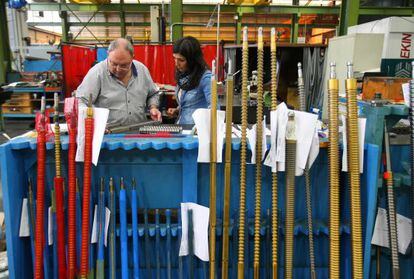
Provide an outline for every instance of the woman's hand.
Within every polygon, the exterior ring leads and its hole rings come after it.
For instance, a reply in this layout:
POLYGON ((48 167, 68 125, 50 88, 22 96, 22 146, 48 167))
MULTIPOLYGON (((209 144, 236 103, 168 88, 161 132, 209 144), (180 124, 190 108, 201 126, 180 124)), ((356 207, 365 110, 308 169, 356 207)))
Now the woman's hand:
POLYGON ((171 118, 178 116, 178 108, 169 108, 167 111, 167 115, 171 118))

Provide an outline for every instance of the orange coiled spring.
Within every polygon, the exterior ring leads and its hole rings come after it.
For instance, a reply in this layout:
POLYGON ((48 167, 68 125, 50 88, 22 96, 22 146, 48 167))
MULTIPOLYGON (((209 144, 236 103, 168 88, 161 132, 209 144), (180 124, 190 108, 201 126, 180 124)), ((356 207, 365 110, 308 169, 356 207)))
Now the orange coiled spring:
MULTIPOLYGON (((45 158, 46 154, 45 143, 46 133, 43 126, 38 129, 37 144, 37 205, 36 216, 35 239, 35 263, 34 278, 39 279, 43 278, 43 255, 44 233, 44 208, 45 202, 44 198, 45 188, 45 158)), ((44 114, 40 117, 44 118, 44 114)))
POLYGON ((63 187, 64 181, 62 177, 55 177, 54 183, 55 183, 56 207, 56 211, 57 233, 58 257, 58 263, 59 279, 66 278, 66 261, 65 240, 65 233, 64 210, 64 205, 63 207, 64 202, 63 187))
POLYGON ((83 181, 84 185, 83 190, 82 217, 82 226, 81 249, 80 274, 80 278, 86 278, 88 274, 89 260, 89 240, 90 236, 89 229, 89 215, 90 201, 91 175, 92 153, 92 145, 94 125, 93 112, 92 107, 88 107, 87 117, 85 120, 85 146, 84 155, 85 153, 84 162, 84 176, 83 181))
POLYGON ((76 278, 76 164, 75 160, 76 150, 76 131, 69 132, 69 140, 68 163, 68 278, 76 278))

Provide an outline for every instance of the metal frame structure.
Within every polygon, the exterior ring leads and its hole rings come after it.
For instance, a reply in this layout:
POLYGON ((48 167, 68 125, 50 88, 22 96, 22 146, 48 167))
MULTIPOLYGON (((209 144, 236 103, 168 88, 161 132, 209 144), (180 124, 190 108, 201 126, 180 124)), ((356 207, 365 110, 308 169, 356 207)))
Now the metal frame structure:
MULTIPOLYGON (((260 6, 230 5, 221 5, 221 12, 227 14, 234 14, 236 21, 237 44, 240 44, 240 38, 242 23, 242 16, 248 14, 266 14, 277 15, 288 14, 292 16, 291 24, 284 24, 275 27, 291 27, 291 43, 297 43, 300 16, 312 14, 322 15, 339 15, 341 19, 339 26, 339 34, 346 34, 347 27, 357 24, 359 15, 407 16, 414 16, 414 9, 395 7, 391 8, 375 7, 359 7, 360 1, 354 1, 346 0, 342 1, 343 5, 331 7, 327 6, 318 7, 312 6, 299 6, 298 1, 293 0, 293 5, 289 6, 279 5, 260 6)), ((120 26, 122 36, 126 35, 126 26, 149 26, 149 23, 129 23, 125 22, 125 13, 130 12, 149 13, 151 6, 161 6, 161 4, 151 4, 147 3, 137 4, 126 4, 122 1, 118 4, 82 4, 82 5, 66 3, 32 3, 27 5, 29 10, 38 11, 59 11, 62 19, 62 40, 65 41, 67 32, 70 26, 82 26, 83 22, 75 23, 69 23, 67 20, 67 12, 120 12, 120 22, 116 22, 88 23, 89 26, 120 26)), ((172 0, 170 4, 164 4, 166 9, 170 11, 171 15, 171 21, 169 24, 174 26, 173 31, 173 37, 178 38, 182 37, 184 27, 176 23, 183 22, 183 13, 212 13, 215 9, 215 5, 207 4, 183 4, 182 0, 172 0)), ((330 28, 336 27, 332 25, 321 25, 321 27, 330 28)), ((235 26, 231 22, 226 26, 235 26)))
MULTIPOLYGON (((321 7, 313 6, 299 6, 297 1, 293 0, 290 6, 279 5, 257 6, 235 5, 221 5, 221 13, 226 14, 233 14, 235 19, 235 23, 225 23, 220 25, 224 27, 229 26, 234 26, 236 35, 236 43, 241 44, 241 33, 242 25, 251 26, 261 26, 265 27, 267 25, 250 23, 246 24, 242 23, 243 16, 251 14, 262 15, 266 14, 277 15, 291 15, 292 19, 291 24, 272 24, 271 27, 290 27, 291 31, 291 43, 296 43, 299 29, 302 25, 298 22, 301 16, 314 14, 319 15, 340 15, 339 34, 341 35, 346 34, 347 27, 357 24, 359 16, 364 15, 397 16, 414 16, 414 8, 398 7, 360 7, 360 1, 343 0, 341 6, 336 6, 332 7, 326 6, 321 7)), ((156 5, 161 7, 161 4, 152 4, 148 3, 136 4, 125 4, 123 0, 116 4, 104 4, 100 5, 94 4, 77 4, 67 3, 63 0, 58 3, 31 3, 26 6, 28 10, 37 11, 58 11, 61 19, 62 33, 62 41, 68 41, 68 33, 71 26, 82 26, 84 30, 89 26, 119 26, 121 33, 121 37, 127 35, 127 26, 149 26, 149 23, 143 22, 135 22, 133 23, 125 21, 125 14, 129 12, 150 13, 150 7, 156 5), (96 13, 101 12, 118 12, 120 17, 119 22, 82 22, 79 18, 79 22, 68 22, 68 14, 76 12, 96 13)), ((170 19, 169 26, 173 25, 173 38, 180 38, 183 34, 183 26, 176 23, 183 23, 183 14, 190 13, 211 13, 215 10, 215 5, 209 4, 184 4, 182 0, 171 0, 171 4, 164 4, 165 10, 169 11, 170 19)), ((0 83, 5 81, 6 73, 10 68, 10 52, 6 41, 4 39, 0 45, 0 79, 0 83)), ((1 5, 0 10, 0 17, 6 18, 5 6, 8 1, 0 0, 1 5)), ((3 39, 8 37, 7 27, 3 24, 0 28, 0 35, 3 39)), ((334 28, 337 26, 330 24, 314 25, 305 25, 309 28, 319 27, 324 28, 334 28)), ((38 23, 35 25, 56 25, 56 23, 38 23)))

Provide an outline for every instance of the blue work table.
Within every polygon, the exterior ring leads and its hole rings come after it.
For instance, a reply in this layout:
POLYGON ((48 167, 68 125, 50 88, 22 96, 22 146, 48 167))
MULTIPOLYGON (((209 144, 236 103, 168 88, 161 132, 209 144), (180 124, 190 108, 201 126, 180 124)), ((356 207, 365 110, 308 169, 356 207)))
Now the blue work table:
MULTIPOLYGON (((134 176, 137 182, 138 204, 140 209, 169 208, 178 209, 181 202, 195 202, 205 206, 209 206, 209 164, 197 163, 198 141, 195 137, 156 139, 130 139, 106 136, 102 144, 98 165, 92 169, 92 202, 97 203, 100 176, 105 178, 106 183, 113 176, 118 195, 120 177, 124 177, 128 196, 131 191, 131 181, 134 176)), ((34 195, 36 198, 36 138, 18 138, 0 146, 0 154, 4 205, 6 220, 6 231, 10 278, 29 278, 33 276, 30 238, 19 238, 19 230, 22 201, 28 194, 28 178, 32 178, 34 195)), ((329 251, 329 197, 327 148, 321 148, 320 154, 311 169, 311 174, 316 264, 318 278, 328 278, 329 251)), ((376 212, 379 149, 376 145, 368 144, 365 147, 364 172, 361 178, 361 201, 364 249, 366 270, 370 267, 371 240, 376 212)), ((294 274, 295 278, 309 278, 309 267, 305 198, 304 177, 297 177, 296 184, 294 274)), ((236 278, 237 267, 240 161, 240 140, 233 140, 231 189, 230 268, 230 278, 236 278)), ((261 274, 267 277, 270 273, 270 243, 271 175, 270 169, 263 165, 262 206, 262 225, 261 274)), ((346 173, 341 173, 341 278, 351 278, 351 270, 349 192, 346 173)), ((246 241, 246 278, 252 278, 255 165, 248 164, 247 169, 247 191, 246 195, 248 234, 246 241)), ((284 172, 278 172, 279 202, 279 275, 283 276, 284 256, 284 232, 285 202, 284 172)), ((223 205, 224 164, 218 164, 217 177, 217 257, 217 263, 221 263, 221 221, 223 205)), ((46 174, 46 204, 50 203, 50 191, 53 186, 53 178, 55 173, 53 144, 51 140, 47 145, 46 174)), ((177 278, 178 236, 181 229, 180 224, 176 221, 171 225, 173 278, 177 278)), ((161 278, 166 278, 166 225, 161 220, 161 278)), ((67 159, 68 137, 62 136, 62 175, 67 178, 67 159)), ((155 275, 155 259, 150 259, 152 270, 146 270, 145 261, 140 261, 140 276, 155 275)), ((196 278, 204 278, 203 263, 197 259, 192 261, 195 265, 196 278)), ((151 241, 150 246, 155 249, 154 239, 157 232, 152 221, 149 230, 151 241)), ((140 249, 144 246, 144 235, 143 220, 139 220, 140 249)), ((83 164, 77 163, 77 174, 81 189, 83 164)), ((132 244, 131 229, 129 226, 129 240, 132 244)), ((140 251, 140 258, 145 258, 144 252, 140 251)))

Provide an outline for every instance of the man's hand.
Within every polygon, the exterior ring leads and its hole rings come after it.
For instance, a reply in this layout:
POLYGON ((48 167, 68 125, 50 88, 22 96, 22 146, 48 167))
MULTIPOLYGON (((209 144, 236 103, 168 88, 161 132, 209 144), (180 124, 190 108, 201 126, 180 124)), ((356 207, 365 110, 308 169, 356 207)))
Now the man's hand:
POLYGON ((177 116, 178 114, 178 108, 169 108, 167 111, 167 115, 172 118, 177 116))
POLYGON ((150 115, 152 120, 157 121, 162 121, 162 117, 161 112, 157 109, 159 108, 153 107, 150 110, 150 115))

